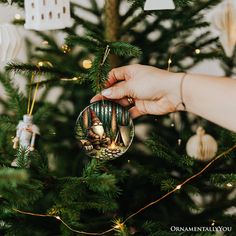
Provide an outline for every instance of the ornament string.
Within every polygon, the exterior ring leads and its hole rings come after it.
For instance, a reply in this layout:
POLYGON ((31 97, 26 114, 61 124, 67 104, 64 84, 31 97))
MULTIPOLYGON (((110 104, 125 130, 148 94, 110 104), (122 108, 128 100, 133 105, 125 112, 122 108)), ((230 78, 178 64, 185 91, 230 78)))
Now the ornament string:
POLYGON ((27 113, 29 116, 30 112, 30 108, 31 106, 30 105, 31 101, 32 87, 33 82, 35 78, 35 73, 32 73, 30 84, 30 86, 28 96, 28 100, 27 113))
POLYGON ((123 222, 119 222, 113 227, 103 232, 99 233, 93 233, 80 231, 76 230, 71 227, 58 216, 46 214, 37 214, 30 212, 22 211, 14 208, 12 210, 20 214, 33 216, 36 217, 47 217, 54 218, 58 220, 67 228, 71 231, 77 233, 87 235, 104 235, 108 233, 113 231, 122 230, 123 227, 125 223, 148 208, 149 208, 154 205, 156 205, 160 202, 181 189, 184 186, 191 181, 195 179, 201 175, 207 170, 218 160, 223 157, 224 157, 236 149, 236 143, 235 145, 220 154, 211 161, 206 165, 201 170, 184 181, 175 187, 175 188, 164 195, 160 197, 156 200, 148 204, 134 213, 128 216, 123 222))
POLYGON ((103 59, 101 63, 101 66, 103 66, 108 57, 110 52, 110 48, 109 45, 107 45, 105 50, 103 59))
POLYGON ((32 102, 32 103, 29 115, 31 116, 32 115, 35 103, 38 90, 39 86, 39 81, 36 85, 36 86, 33 97, 32 102))
MULTIPOLYGON (((100 65, 101 66, 103 66, 108 57, 110 53, 110 47, 111 46, 107 45, 104 53, 103 59, 100 65)), ((104 100, 104 98, 102 98, 102 105, 104 106, 105 105, 104 100)))

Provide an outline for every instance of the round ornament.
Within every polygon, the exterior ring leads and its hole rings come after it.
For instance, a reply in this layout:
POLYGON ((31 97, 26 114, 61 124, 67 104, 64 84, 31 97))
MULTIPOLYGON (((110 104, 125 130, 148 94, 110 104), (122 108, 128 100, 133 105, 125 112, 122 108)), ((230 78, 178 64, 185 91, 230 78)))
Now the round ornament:
POLYGON ((202 127, 198 127, 196 134, 197 132, 197 134, 191 137, 188 141, 186 147, 187 154, 192 157, 199 160, 204 161, 208 161, 214 158, 217 152, 218 148, 218 146, 216 140, 210 135, 206 134, 204 129, 202 127))
POLYGON ((76 133, 79 143, 81 149, 85 151, 88 156, 102 160, 110 160, 115 159, 119 157, 125 153, 129 148, 132 142, 134 135, 134 126, 128 110, 118 104, 108 101, 100 101, 90 105, 83 110, 80 114, 77 120, 76 125, 76 133))

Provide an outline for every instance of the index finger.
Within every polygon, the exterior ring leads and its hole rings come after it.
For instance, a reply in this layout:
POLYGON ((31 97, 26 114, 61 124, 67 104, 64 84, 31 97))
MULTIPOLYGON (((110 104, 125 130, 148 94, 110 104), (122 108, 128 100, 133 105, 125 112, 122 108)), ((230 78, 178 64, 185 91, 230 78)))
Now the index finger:
POLYGON ((123 67, 116 68, 111 70, 108 75, 108 79, 105 83, 105 88, 111 87, 114 84, 120 81, 129 80, 130 78, 130 74, 128 68, 127 70, 127 66, 123 66, 123 67))

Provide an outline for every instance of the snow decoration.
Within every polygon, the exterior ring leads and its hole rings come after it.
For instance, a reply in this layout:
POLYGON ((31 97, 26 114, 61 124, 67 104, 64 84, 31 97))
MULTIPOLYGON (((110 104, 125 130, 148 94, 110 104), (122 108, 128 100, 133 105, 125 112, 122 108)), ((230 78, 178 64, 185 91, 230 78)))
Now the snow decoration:
POLYGON ((214 11, 212 14, 212 24, 215 29, 220 32, 220 41, 224 49, 225 53, 228 57, 232 57, 233 55, 236 43, 236 0, 226 0, 219 4, 218 6, 214 11))
POLYGON ((22 44, 21 37, 16 27, 16 26, 13 25, 8 23, 3 23, 5 24, 0 24, 0 62, 7 62, 13 59, 15 59, 19 52, 22 44))
POLYGON ((25 0, 25 21, 26 19, 25 28, 27 29, 31 29, 40 31, 47 30, 51 30, 62 29, 67 27, 71 27, 72 23, 72 21, 70 13, 70 0, 25 0))
POLYGON ((165 10, 169 9, 171 10, 175 9, 175 6, 173 0, 146 0, 145 7, 144 5, 144 10, 165 10))

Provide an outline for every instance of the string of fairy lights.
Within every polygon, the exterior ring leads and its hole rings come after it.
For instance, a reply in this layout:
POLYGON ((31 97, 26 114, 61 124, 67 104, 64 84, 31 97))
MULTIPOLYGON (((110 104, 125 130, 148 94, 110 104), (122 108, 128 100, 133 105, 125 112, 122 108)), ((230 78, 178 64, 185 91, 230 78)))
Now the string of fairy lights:
MULTIPOLYGON (((60 222, 69 230, 75 233, 81 234, 84 235, 105 235, 113 231, 117 231, 123 232, 125 229, 125 224, 130 220, 145 210, 155 205, 156 205, 168 197, 180 190, 191 181, 195 179, 201 175, 212 166, 215 162, 221 158, 226 156, 230 153, 236 150, 236 143, 235 145, 225 151, 219 155, 214 158, 214 159, 204 166, 205 167, 198 172, 185 180, 181 183, 176 186, 175 188, 162 196, 158 198, 154 201, 141 208, 132 214, 127 217, 124 221, 118 220, 114 221, 114 225, 109 229, 105 231, 98 233, 100 232, 89 232, 81 231, 74 229, 65 222, 61 217, 57 215, 47 214, 40 214, 24 211, 17 209, 11 209, 15 212, 21 214, 35 217, 54 218, 60 222)), ((212 220, 211 225, 215 225, 215 220, 212 220)), ((232 183, 226 186, 228 187, 232 187, 232 183)))

